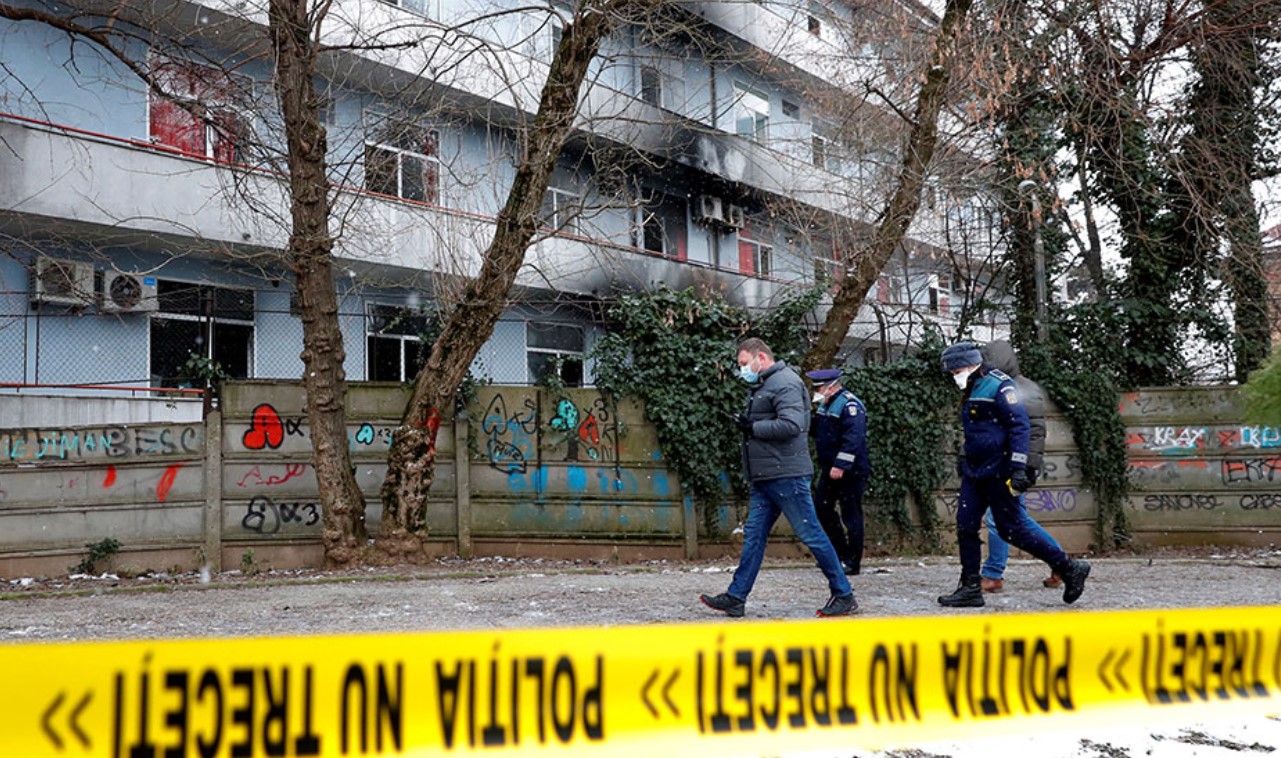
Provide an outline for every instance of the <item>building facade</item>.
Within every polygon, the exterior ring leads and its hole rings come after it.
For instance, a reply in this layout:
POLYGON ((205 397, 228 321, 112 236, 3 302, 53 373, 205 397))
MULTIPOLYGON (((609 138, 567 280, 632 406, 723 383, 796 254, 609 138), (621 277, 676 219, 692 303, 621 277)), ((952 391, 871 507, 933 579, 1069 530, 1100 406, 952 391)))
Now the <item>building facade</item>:
MULTIPOLYGON (((302 325, 289 273, 280 254, 289 235, 282 132, 264 40, 267 19, 251 2, 138 2, 118 46, 133 65, 44 23, 0 21, 0 240, 0 385, 180 386, 216 370, 237 378, 295 378, 301 374, 302 325)), ((543 201, 543 232, 529 252, 509 307, 476 362, 473 373, 501 384, 526 384, 555 369, 569 385, 591 384, 590 352, 613 296, 656 286, 708 288, 743 308, 766 309, 788 290, 839 278, 859 240, 870 234, 898 168, 898 135, 892 111, 849 95, 872 76, 904 86, 936 18, 916 3, 853 4, 788 0, 777 3, 706 2, 673 6, 649 24, 621 27, 603 46, 581 99, 581 114, 543 201)), ((320 34, 333 49, 323 56, 317 84, 332 177, 340 315, 350 380, 404 381, 413 377, 437 307, 448 305, 478 266, 524 150, 522 142, 568 10, 499 0, 463 4, 437 0, 349 0, 334 4, 320 34)), ((925 320, 954 331, 961 302, 971 300, 973 249, 994 250, 996 224, 977 191, 959 194, 932 181, 915 225, 847 337, 845 357, 855 364, 901 351, 925 320)), ((30 5, 94 24, 94 2, 30 5)))

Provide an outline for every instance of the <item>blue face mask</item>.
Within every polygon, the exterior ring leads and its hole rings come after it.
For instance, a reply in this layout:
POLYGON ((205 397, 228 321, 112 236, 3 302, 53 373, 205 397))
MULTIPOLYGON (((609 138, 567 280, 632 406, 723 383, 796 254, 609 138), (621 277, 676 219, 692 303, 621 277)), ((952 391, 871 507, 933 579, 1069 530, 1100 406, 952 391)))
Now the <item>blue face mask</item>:
POLYGON ((759 378, 759 373, 751 368, 751 363, 739 367, 739 377, 751 385, 757 382, 759 378))

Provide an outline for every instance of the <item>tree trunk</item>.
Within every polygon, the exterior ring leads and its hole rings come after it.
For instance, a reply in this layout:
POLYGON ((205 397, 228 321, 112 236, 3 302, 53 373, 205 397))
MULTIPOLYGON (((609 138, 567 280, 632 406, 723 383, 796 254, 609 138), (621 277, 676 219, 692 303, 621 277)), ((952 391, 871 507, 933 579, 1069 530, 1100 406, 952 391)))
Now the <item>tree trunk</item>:
POLYGON ((339 325, 332 261, 333 240, 329 232, 331 205, 326 160, 327 134, 320 122, 314 85, 317 52, 314 34, 324 16, 309 20, 307 0, 270 0, 269 31, 276 64, 276 89, 285 125, 292 223, 287 254, 301 302, 304 344, 302 355, 308 421, 323 521, 322 535, 327 566, 345 566, 358 560, 367 541, 363 499, 350 462, 345 415, 346 389, 344 340, 339 325))
POLYGON ((938 118, 943 103, 957 39, 972 5, 972 0, 948 0, 925 79, 917 98, 913 121, 905 149, 896 189, 885 209, 884 218, 869 246, 858 256, 853 270, 844 277, 815 341, 802 362, 807 370, 831 365, 868 292, 902 241, 920 205, 923 182, 937 144, 938 118))
POLYGON ((381 492, 383 511, 378 537, 378 549, 394 560, 416 561, 422 559, 422 541, 426 534, 427 494, 434 478, 437 434, 444 414, 453 414, 456 393, 476 355, 492 333, 538 225, 541 204, 558 157, 577 117, 579 93, 601 41, 614 25, 614 14, 624 7, 642 5, 634 0, 618 0, 600 5, 585 3, 565 28, 543 89, 538 111, 529 130, 527 156, 518 169, 505 205, 497 217, 494 236, 484 255, 479 276, 466 287, 458 305, 452 309, 417 378, 402 423, 396 431, 381 492))

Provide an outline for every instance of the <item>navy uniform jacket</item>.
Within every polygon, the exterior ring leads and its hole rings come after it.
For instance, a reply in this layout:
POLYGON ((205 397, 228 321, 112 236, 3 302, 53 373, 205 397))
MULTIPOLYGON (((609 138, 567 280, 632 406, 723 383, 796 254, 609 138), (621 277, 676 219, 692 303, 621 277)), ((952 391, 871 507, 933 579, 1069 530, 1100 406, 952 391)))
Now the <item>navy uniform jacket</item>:
POLYGON ((864 404, 848 389, 842 389, 814 411, 811 426, 811 435, 815 438, 818 463, 821 471, 826 472, 833 466, 860 477, 869 477, 870 471, 866 440, 867 434, 867 416, 864 404))
POLYGON ((962 422, 964 433, 964 449, 960 466, 962 475, 975 478, 1008 477, 1013 470, 1026 468, 1028 456, 1030 429, 1028 415, 1019 398, 1014 380, 1006 374, 985 364, 970 377, 962 410, 962 422))

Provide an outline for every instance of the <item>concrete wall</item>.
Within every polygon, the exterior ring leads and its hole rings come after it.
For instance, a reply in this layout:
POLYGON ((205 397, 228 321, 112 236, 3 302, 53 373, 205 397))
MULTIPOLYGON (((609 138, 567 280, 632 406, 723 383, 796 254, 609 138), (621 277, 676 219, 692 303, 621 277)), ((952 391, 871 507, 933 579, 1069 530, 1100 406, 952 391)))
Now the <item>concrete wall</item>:
MULTIPOLYGON (((188 568, 206 563, 229 570, 249 563, 281 568, 319 565, 321 520, 301 388, 298 384, 249 380, 226 385, 219 409, 201 422, 133 421, 53 423, 0 430, 0 577, 60 573, 86 555, 86 545, 113 537, 125 546, 109 565, 117 570, 188 568)), ((440 555, 523 555, 635 559, 722 556, 737 551, 728 538, 736 522, 730 501, 708 514, 697 513, 658 449, 656 430, 634 403, 612 404, 595 390, 571 390, 565 398, 536 387, 485 387, 463 416, 439 429, 437 473, 428 512, 431 550, 440 555)), ((1126 505, 1139 544, 1271 544, 1281 538, 1281 488, 1272 485, 1281 470, 1281 428, 1243 425, 1235 387, 1145 391, 1124 397, 1121 410, 1129 428, 1130 468, 1134 489, 1126 505)), ((1069 427, 1059 415, 1050 416, 1045 477, 1027 497, 1028 509, 1072 552, 1088 549, 1098 509, 1092 493, 1083 486, 1069 427)), ((348 442, 367 505, 367 524, 372 535, 382 515, 377 493, 386 468, 385 457, 407 394, 399 385, 355 384, 350 389, 348 442)), ((939 494, 933 505, 946 525, 956 508, 954 487, 939 494)), ((775 550, 796 555, 797 545, 779 539, 775 550)))

